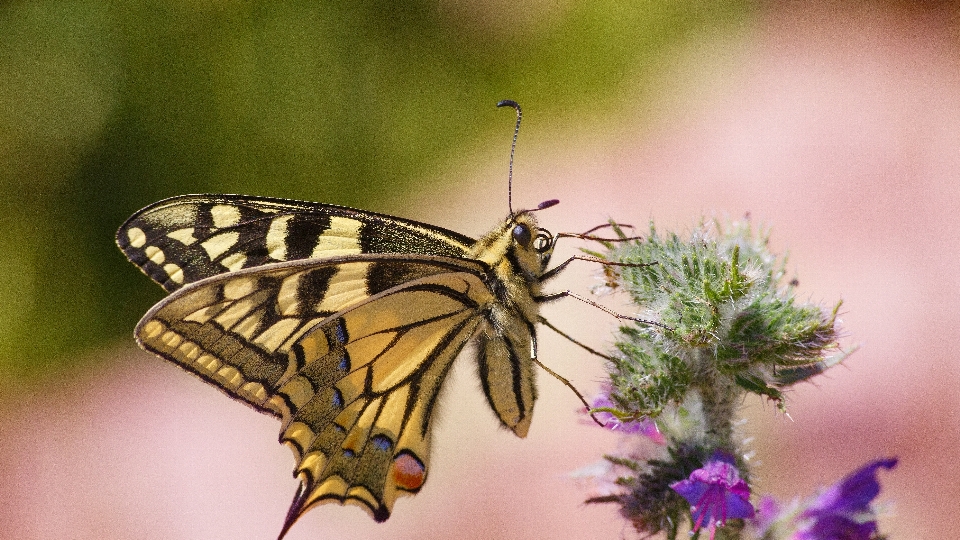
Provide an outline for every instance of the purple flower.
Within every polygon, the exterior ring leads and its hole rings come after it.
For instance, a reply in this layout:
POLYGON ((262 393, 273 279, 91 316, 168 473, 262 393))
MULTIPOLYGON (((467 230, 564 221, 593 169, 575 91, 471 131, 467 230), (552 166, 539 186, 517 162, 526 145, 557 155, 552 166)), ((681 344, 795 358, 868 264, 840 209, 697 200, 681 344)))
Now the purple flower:
MULTIPOLYGON (((664 437, 653 420, 647 418, 624 421, 609 411, 600 411, 593 413, 593 417, 602 423, 605 428, 627 434, 641 434, 656 443, 662 445, 666 442, 664 437)), ((605 386, 593 400, 591 404, 592 409, 602 408, 617 409, 617 405, 610 399, 609 394, 611 390, 609 386, 605 386)))
POLYGON ((758 506, 756 507, 755 524, 758 530, 758 536, 763 539, 768 531, 772 529, 786 511, 777 500, 770 496, 765 495, 760 498, 758 506))
POLYGON ((877 530, 876 518, 870 507, 871 501, 879 494, 880 488, 876 473, 881 467, 889 470, 896 466, 898 459, 890 458, 871 462, 852 473, 822 493, 800 515, 800 520, 809 520, 798 532, 795 538, 799 540, 868 540, 877 530))
POLYGON ((756 513, 749 501, 750 491, 745 481, 740 478, 732 456, 722 452, 716 452, 703 467, 692 472, 688 479, 673 483, 670 487, 690 503, 693 522, 693 531, 705 527, 709 528, 711 540, 714 538, 717 525, 725 525, 728 519, 743 518, 752 518, 756 513))

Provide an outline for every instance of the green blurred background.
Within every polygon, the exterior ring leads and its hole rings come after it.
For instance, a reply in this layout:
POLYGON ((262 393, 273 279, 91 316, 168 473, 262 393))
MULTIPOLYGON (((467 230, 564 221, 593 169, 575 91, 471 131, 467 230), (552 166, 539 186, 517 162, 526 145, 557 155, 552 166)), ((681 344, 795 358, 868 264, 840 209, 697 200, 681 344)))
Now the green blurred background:
POLYGON ((0 380, 50 376, 94 356, 77 353, 129 335, 137 318, 162 295, 124 260, 111 241, 116 228, 139 207, 174 194, 206 192, 255 194, 329 202, 385 211, 397 208, 410 189, 455 157, 495 139, 507 145, 513 120, 493 105, 502 98, 516 99, 539 119, 541 131, 549 125, 616 123, 616 111, 625 103, 641 100, 666 58, 662 53, 702 31, 735 30, 750 13, 742 2, 532 2, 527 4, 411 1, 353 2, 151 1, 12 1, 0 2, 0 254, 0 380))

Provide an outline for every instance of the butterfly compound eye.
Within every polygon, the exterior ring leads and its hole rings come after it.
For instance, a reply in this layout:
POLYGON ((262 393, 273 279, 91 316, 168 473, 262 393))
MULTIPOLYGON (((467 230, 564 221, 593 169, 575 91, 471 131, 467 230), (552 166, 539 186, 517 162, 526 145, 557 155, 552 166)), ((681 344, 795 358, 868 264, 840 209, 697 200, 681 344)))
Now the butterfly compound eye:
POLYGON ((523 247, 529 247, 532 240, 532 234, 528 226, 523 224, 517 224, 513 229, 512 234, 516 243, 523 247))

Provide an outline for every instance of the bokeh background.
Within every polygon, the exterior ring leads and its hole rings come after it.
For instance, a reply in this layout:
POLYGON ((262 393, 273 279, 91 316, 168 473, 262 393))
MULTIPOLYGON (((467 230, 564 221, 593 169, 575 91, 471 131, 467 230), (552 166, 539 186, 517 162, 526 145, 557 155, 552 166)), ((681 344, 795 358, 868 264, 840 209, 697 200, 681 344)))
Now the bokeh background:
MULTIPOLYGON (((759 400, 746 400, 743 432, 754 451, 756 490, 786 499, 806 495, 875 457, 897 455, 901 466, 881 477, 889 513, 881 525, 894 539, 954 537, 960 484, 960 367, 954 349, 960 341, 960 13, 948 2, 525 1, 263 2, 220 0, 118 1, 0 0, 0 539, 150 538, 274 538, 295 490, 290 453, 275 442, 279 425, 132 345, 131 329, 162 291, 122 258, 112 234, 128 215, 157 199, 181 193, 236 192, 346 204, 435 223, 476 237, 506 214, 506 168, 514 115, 493 106, 500 98, 519 100, 526 112, 517 154, 513 204, 522 208, 556 197, 562 204, 540 215, 551 231, 581 231, 611 218, 683 232, 704 216, 741 217, 771 227, 774 248, 787 253, 804 298, 827 305, 843 298, 846 346, 862 348, 842 366, 789 394, 789 418, 759 400)), ((570 475, 617 448, 617 437, 580 422, 572 393, 543 375, 536 419, 525 441, 499 430, 484 401, 468 358, 462 358, 446 390, 443 414, 436 422, 431 477, 421 495, 400 500, 390 521, 378 526, 358 509, 327 506, 312 510, 287 538, 632 538, 613 507, 582 505, 590 489, 570 475)), ((549 333, 541 345, 541 357, 589 394, 602 379, 602 363, 549 333)), ((568 302, 548 307, 549 319, 598 347, 609 346, 616 323, 594 309, 568 302)), ((556 285, 586 293, 596 282, 596 269, 575 265, 556 285)), ((557 257, 573 254, 580 246, 573 242, 559 247, 557 257)))

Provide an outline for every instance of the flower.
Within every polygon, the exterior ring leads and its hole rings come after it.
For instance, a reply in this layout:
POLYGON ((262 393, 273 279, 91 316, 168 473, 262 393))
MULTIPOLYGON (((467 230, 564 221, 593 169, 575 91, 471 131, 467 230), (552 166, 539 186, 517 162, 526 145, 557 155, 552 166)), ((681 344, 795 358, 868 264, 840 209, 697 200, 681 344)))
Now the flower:
POLYGON ((756 513, 749 501, 750 491, 746 482, 740 478, 733 456, 718 451, 700 468, 693 471, 687 479, 671 484, 670 487, 690 503, 694 533, 705 526, 710 529, 710 540, 714 538, 717 525, 725 525, 728 519, 743 518, 752 518, 756 513))
POLYGON ((876 517, 870 506, 871 501, 879 494, 880 486, 876 475, 879 468, 893 469, 898 461, 895 457, 873 461, 855 471, 819 495, 799 516, 801 520, 807 520, 795 536, 796 540, 869 540, 877 530, 876 517))
POLYGON ((783 516, 786 512, 783 506, 774 498, 768 495, 764 495, 760 499, 759 503, 756 508, 756 513, 754 523, 758 531, 758 538, 766 538, 769 531, 775 528, 778 522, 782 520, 783 516))

